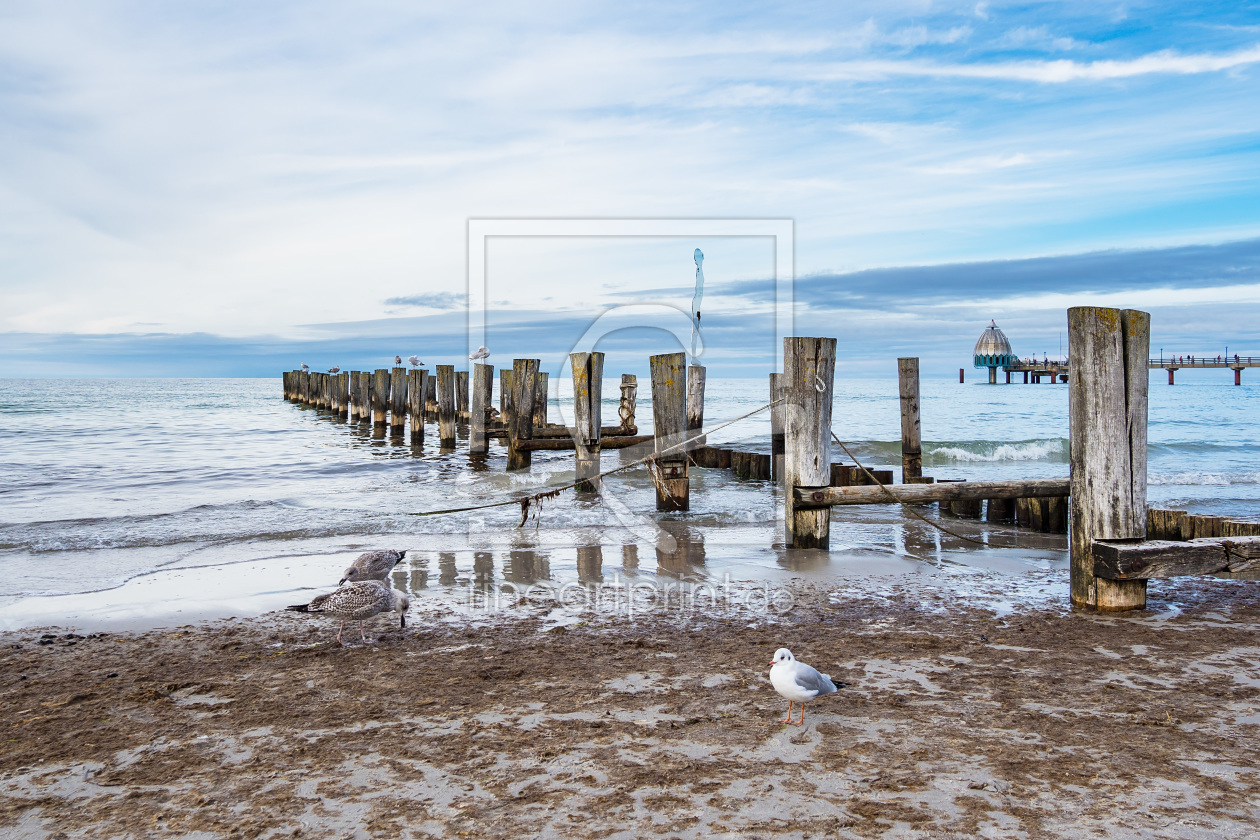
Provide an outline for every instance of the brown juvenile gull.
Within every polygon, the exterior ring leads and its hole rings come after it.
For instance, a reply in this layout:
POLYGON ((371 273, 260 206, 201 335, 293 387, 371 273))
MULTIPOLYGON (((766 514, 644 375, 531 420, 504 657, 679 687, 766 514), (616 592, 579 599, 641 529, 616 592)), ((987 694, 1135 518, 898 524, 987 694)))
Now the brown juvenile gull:
POLYGON ((344 572, 339 585, 351 582, 370 580, 387 581, 390 571, 405 557, 406 551, 387 550, 364 552, 344 572))
POLYGON ((773 686, 784 698, 789 700, 788 718, 780 722, 803 725, 805 702, 815 697, 836 692, 838 688, 828 675, 822 674, 812 667, 796 660, 791 651, 785 648, 779 648, 775 654, 769 676, 773 686), (799 702, 801 706, 800 721, 792 721, 792 702, 799 702))
POLYGON ((288 606, 287 610, 305 613, 319 613, 342 619, 337 636, 337 641, 344 646, 341 635, 347 620, 359 621, 362 640, 367 643, 363 621, 384 612, 395 611, 400 612, 400 627, 405 629, 405 614, 409 607, 409 599, 405 593, 390 588, 378 581, 364 581, 345 585, 332 592, 317 596, 307 604, 288 606))

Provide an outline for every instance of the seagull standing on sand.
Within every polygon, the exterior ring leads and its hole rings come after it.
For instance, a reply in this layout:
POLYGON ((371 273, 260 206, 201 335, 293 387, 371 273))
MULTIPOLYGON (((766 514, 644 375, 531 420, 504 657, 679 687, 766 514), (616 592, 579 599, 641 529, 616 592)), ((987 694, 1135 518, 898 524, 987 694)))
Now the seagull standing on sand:
POLYGON ((389 574, 398 563, 405 557, 406 551, 385 550, 362 553, 345 571, 339 585, 349 582, 356 582, 370 580, 387 581, 389 574))
POLYGON ((417 355, 412 355, 408 358, 408 362, 415 368, 419 368, 423 364, 417 355))
POLYGON ((383 582, 373 580, 348 584, 332 592, 317 596, 307 604, 288 606, 287 610, 304 613, 319 613, 342 619, 337 635, 338 644, 345 645, 341 638, 342 631, 347 620, 359 621, 362 640, 367 643, 363 622, 367 619, 388 611, 400 612, 400 626, 405 629, 405 615, 409 607, 409 600, 405 593, 389 588, 383 582))
POLYGON ((469 359, 475 361, 480 361, 485 359, 490 355, 488 350, 483 344, 473 353, 469 355, 469 359))
POLYGON ((775 654, 769 676, 772 684, 778 693, 789 701, 788 717, 780 722, 803 726, 805 702, 818 696, 837 692, 837 687, 828 675, 822 674, 812 667, 797 661, 791 652, 785 648, 779 648, 775 654), (799 702, 801 706, 800 721, 792 721, 792 702, 799 702))

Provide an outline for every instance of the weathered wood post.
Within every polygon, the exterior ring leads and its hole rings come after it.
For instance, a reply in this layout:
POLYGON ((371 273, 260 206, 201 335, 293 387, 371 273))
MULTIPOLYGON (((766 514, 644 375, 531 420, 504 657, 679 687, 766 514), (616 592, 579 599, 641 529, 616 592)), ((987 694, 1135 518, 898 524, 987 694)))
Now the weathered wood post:
POLYGON ((538 429, 545 429, 549 420, 549 395, 548 391, 549 383, 549 373, 540 371, 537 376, 536 388, 533 417, 533 426, 538 429))
MULTIPOLYGON (((687 367, 686 431, 689 439, 703 437, 705 381, 706 375, 705 366, 691 365, 687 367)), ((693 452, 697 445, 693 443, 686 448, 687 453, 693 452)))
POLYGON ((359 373, 359 389, 361 404, 359 415, 359 424, 370 424, 372 421, 373 389, 372 374, 366 371, 359 373))
POLYGON ((533 416, 540 359, 513 359, 513 372, 510 376, 512 417, 507 429, 509 437, 508 470, 519 470, 528 469, 531 464, 531 451, 517 447, 519 442, 533 438, 533 416))
POLYGON ((442 448, 454 448, 456 444, 455 387, 454 365, 436 365, 436 395, 439 430, 439 443, 442 448))
POLYGON ((351 379, 349 372, 343 372, 339 374, 340 379, 339 392, 341 398, 340 411, 340 418, 348 420, 349 418, 351 379))
POLYGON ((301 404, 309 404, 310 396, 310 375, 308 371, 303 371, 299 374, 298 391, 298 402, 301 404))
POLYGON ((505 428, 510 428, 510 416, 513 412, 512 403, 512 387, 511 383, 512 369, 500 369, 500 381, 499 400, 500 420, 505 428))
POLYGON ((1095 307, 1075 307, 1068 309, 1071 500, 1071 599, 1074 605, 1109 610, 1145 608, 1146 580, 1118 581, 1095 577, 1092 544, 1095 540, 1145 539, 1146 533, 1148 374, 1150 316, 1146 312, 1095 307))
POLYGON ((422 443, 424 436, 424 424, 422 399, 427 378, 427 371, 423 369, 411 369, 408 375, 408 409, 410 417, 411 439, 413 443, 422 443))
POLYGON ((390 381, 390 428, 391 436, 401 437, 404 432, 407 407, 406 390, 407 377, 405 367, 394 367, 391 372, 390 381))
POLYGON ((469 397, 469 371, 455 371, 455 407, 457 420, 468 422, 470 418, 469 397))
POLYGON ((424 395, 424 414, 426 422, 438 422, 437 411, 436 388, 437 376, 435 375, 427 377, 426 382, 426 389, 424 395))
POLYGON ((829 548, 830 509, 797 509, 793 490, 798 487, 820 488, 829 486, 831 459, 831 424, 836 338, 786 337, 784 341, 783 387, 785 396, 785 450, 784 463, 785 485, 785 528, 787 545, 796 548, 829 548))
POLYGON ((919 359, 915 357, 898 358, 898 371, 902 438, 901 442, 902 452, 903 483, 915 483, 922 475, 922 457, 919 378, 919 359))
POLYGON ((686 438, 686 374, 686 353, 673 353, 650 356, 650 364, 654 427, 654 449, 658 456, 655 463, 658 471, 656 487, 656 509, 662 511, 689 511, 689 477, 687 456, 681 445, 686 438))
POLYGON ((573 383, 574 407, 575 477, 578 482, 577 490, 584 492, 598 492, 601 482, 596 478, 600 471, 601 416, 603 353, 570 353, 570 364, 573 383))
POLYGON ((637 376, 633 374, 623 374, 621 378, 619 407, 618 411, 621 429, 627 434, 633 434, 636 430, 637 390, 637 376))
POLYGON ((770 411, 771 431, 771 474, 774 481, 781 485, 784 479, 784 407, 781 401, 783 397, 782 374, 770 373, 769 378, 770 400, 772 404, 770 411))
POLYGON ((373 376, 371 400, 372 407, 373 437, 378 438, 383 438, 386 432, 387 414, 389 408, 390 386, 390 369, 375 369, 373 376))
POLYGON ((491 394, 493 383, 494 369, 491 365, 476 363, 473 367, 470 400, 470 454, 484 455, 488 453, 488 442, 486 427, 491 401, 491 394))
POLYGON ((358 371, 350 371, 347 375, 347 392, 346 396, 347 408, 347 418, 348 422, 353 423, 357 422, 359 411, 360 398, 358 391, 358 371))

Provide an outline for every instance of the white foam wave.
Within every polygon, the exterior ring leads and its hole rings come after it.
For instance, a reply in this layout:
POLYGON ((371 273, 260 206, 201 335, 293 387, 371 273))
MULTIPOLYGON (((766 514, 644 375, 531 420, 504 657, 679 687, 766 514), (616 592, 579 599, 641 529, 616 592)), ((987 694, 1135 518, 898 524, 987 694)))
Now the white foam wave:
POLYGON ((1260 472, 1222 473, 1191 471, 1170 473, 1160 473, 1148 475, 1148 485, 1174 486, 1178 485, 1187 486, 1215 486, 1248 485, 1260 484, 1260 472))
POLYGON ((981 442, 958 445, 941 446, 930 449, 928 453, 933 459, 963 462, 1030 461, 1039 460, 1060 460, 1066 457, 1066 442, 1058 438, 1017 443, 1004 443, 1000 444, 981 442))

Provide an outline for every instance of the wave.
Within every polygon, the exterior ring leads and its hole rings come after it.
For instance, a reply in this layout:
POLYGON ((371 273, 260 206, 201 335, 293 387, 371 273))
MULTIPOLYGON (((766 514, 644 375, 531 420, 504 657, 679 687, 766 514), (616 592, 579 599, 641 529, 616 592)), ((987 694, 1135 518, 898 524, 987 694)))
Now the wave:
POLYGON ((954 442, 925 448, 924 459, 927 464, 942 464, 964 462, 1042 461, 1067 463, 1069 455, 1069 442, 1063 438, 1044 439, 1007 443, 988 441, 954 442))
POLYGON ((1169 473, 1156 473, 1148 474, 1148 485, 1163 486, 1212 486, 1255 485, 1260 484, 1260 472, 1255 471, 1231 473, 1196 471, 1185 471, 1169 473))

